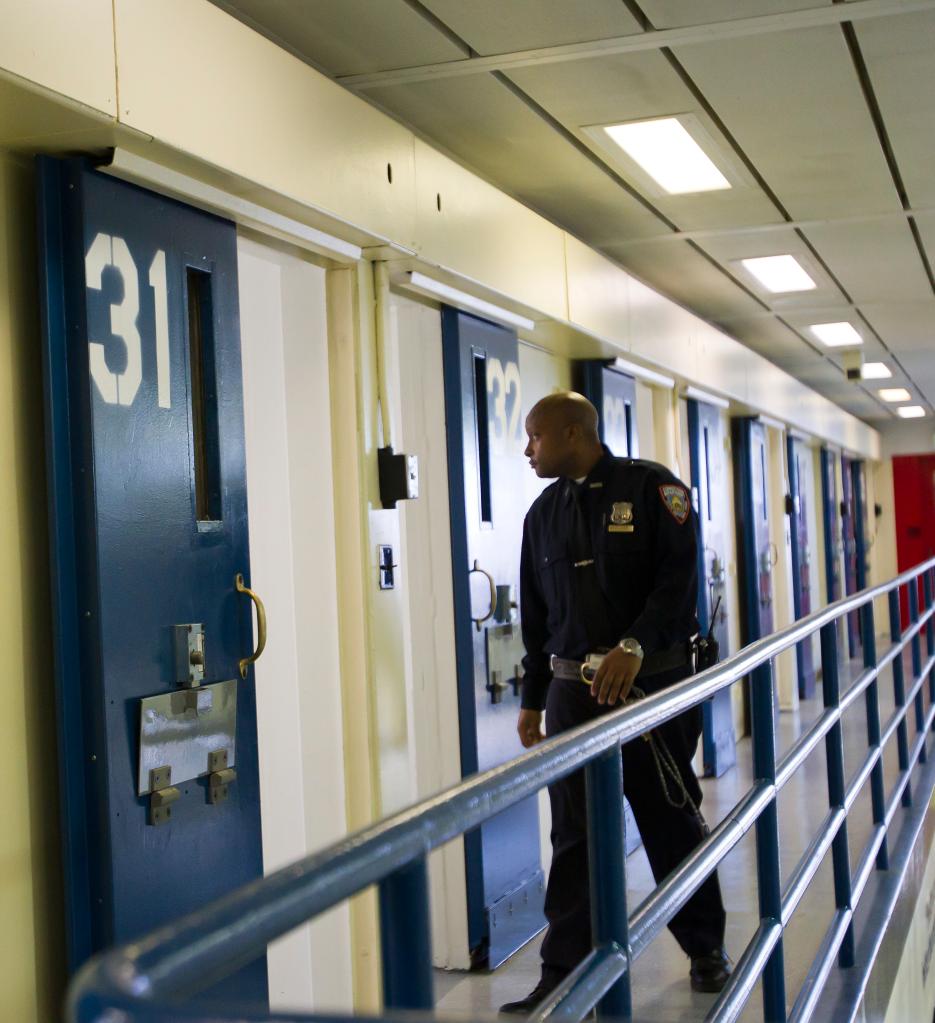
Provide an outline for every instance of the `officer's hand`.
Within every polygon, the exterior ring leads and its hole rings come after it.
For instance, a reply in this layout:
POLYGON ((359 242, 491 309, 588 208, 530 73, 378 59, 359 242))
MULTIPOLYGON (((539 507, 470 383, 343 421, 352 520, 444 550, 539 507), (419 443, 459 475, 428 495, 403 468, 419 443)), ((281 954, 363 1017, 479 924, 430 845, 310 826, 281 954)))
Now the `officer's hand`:
POLYGON ((620 647, 616 647, 605 655, 596 673, 591 686, 591 695, 596 698, 599 704, 613 705, 626 699, 642 664, 642 659, 633 654, 626 653, 620 647))
POLYGON ((542 712, 536 710, 520 709, 517 730, 521 742, 524 748, 530 748, 544 739, 541 729, 542 712))

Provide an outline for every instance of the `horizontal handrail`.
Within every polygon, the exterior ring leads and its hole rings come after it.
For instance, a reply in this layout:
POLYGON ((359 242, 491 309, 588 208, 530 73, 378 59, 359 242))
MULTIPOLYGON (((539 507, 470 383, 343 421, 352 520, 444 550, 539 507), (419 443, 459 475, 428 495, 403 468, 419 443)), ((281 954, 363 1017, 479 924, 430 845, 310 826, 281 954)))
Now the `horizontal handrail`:
MULTIPOLYGON (((933 570, 934 558, 888 581, 842 599, 745 648, 718 665, 597 720, 547 740, 512 761, 475 776, 253 883, 131 944, 101 954, 83 968, 71 990, 70 1005, 73 1020, 91 1021, 98 1009, 180 998, 206 987, 262 954, 269 942, 392 874, 433 850, 587 764, 605 752, 644 733, 710 698, 829 624, 933 570)), ((772 783, 757 782, 728 817, 635 912, 630 955, 643 947, 760 816, 766 806, 774 804, 780 776, 772 783)), ((935 605, 922 611, 874 667, 865 670, 829 719, 820 719, 813 734, 787 754, 781 764, 783 782, 842 715, 847 704, 876 680, 881 664, 892 662, 916 638, 935 613, 935 605)), ((742 1006, 754 982, 747 971, 762 966, 781 937, 782 923, 765 921, 718 1003, 718 1019, 732 1019, 733 1005, 742 1006)), ((616 959, 609 948, 592 962, 604 981, 616 959)), ((858 773, 862 783, 880 760, 882 746, 876 744, 858 773)), ((910 766, 917 761, 925 735, 914 746, 910 766)), ((913 695, 918 692, 926 670, 914 679, 913 695)), ((902 708, 904 717, 913 701, 908 693, 902 708)), ((856 795, 856 785, 847 787, 851 801, 856 795)), ((877 849, 886 828, 880 824, 877 849)))

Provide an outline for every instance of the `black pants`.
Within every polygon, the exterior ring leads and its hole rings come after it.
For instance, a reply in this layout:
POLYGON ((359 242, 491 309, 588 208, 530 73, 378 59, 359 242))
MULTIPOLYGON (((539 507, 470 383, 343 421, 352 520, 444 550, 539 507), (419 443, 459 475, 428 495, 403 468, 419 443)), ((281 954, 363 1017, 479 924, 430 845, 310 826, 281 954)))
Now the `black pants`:
MULTIPOLYGON (((583 769, 550 787, 553 856, 545 900, 545 913, 549 926, 541 951, 544 966, 566 970, 574 968, 592 949, 588 864, 585 780, 583 769)), ((648 743, 639 737, 622 747, 624 790, 636 820, 656 882, 661 882, 698 844, 704 835, 701 825, 688 806, 678 810, 667 801, 648 743)), ((716 873, 712 873, 669 923, 670 930, 688 956, 700 955, 721 947, 724 938, 725 914, 716 873)), ((586 685, 578 681, 554 679, 549 688, 546 710, 546 732, 549 737, 608 713, 611 708, 597 704, 586 685)), ((701 732, 701 710, 699 706, 654 730, 669 748, 693 801, 699 807, 703 796, 691 764, 701 732)), ((635 682, 648 694, 687 676, 686 667, 635 682)))

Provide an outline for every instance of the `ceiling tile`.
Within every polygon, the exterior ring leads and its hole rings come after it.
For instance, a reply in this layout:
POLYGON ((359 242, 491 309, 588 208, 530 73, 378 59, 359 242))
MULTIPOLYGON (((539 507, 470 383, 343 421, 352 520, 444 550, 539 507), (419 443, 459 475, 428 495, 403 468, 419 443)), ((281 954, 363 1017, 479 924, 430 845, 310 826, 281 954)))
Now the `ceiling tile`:
POLYGON ((899 356, 905 353, 927 353, 930 360, 935 361, 935 299, 924 303, 893 305, 875 305, 866 309, 864 315, 881 337, 889 349, 899 356))
POLYGON ((786 311, 801 308, 817 308, 840 305, 846 301, 840 290, 795 231, 790 229, 785 231, 751 232, 703 238, 697 243, 741 280, 772 309, 786 311), (817 285, 814 290, 777 294, 768 293, 740 264, 740 260, 782 254, 793 255, 817 285))
POLYGON ((899 201, 882 154, 842 32, 837 26, 719 41, 712 45, 686 46, 675 53, 751 160, 795 219, 815 219, 899 210, 899 201))
POLYGON ((614 146, 603 147, 584 130, 589 127, 678 114, 692 114, 719 152, 722 165, 738 183, 728 190, 679 196, 653 195, 650 201, 683 230, 704 229, 728 225, 774 223, 783 220, 776 208, 757 185, 718 128, 666 60, 659 52, 643 52, 635 54, 512 70, 508 77, 626 179, 628 175, 627 163, 614 161, 614 146))
POLYGON ((762 307, 747 295, 705 258, 686 244, 656 243, 636 247, 605 245, 603 251, 645 282, 652 281, 653 288, 713 323, 718 323, 722 317, 758 310, 762 307))
POLYGON ((918 301, 930 298, 932 293, 922 261, 906 220, 902 216, 890 219, 868 221, 860 223, 843 223, 809 227, 805 233, 855 302, 900 301, 918 301))
POLYGON ((607 37, 629 35, 643 30, 621 0, 545 0, 469 0, 421 0, 424 6, 482 55, 590 41, 607 37))
POLYGON ((935 93, 935 62, 933 58, 933 40, 935 36, 935 13, 922 13, 869 20, 855 26, 863 55, 885 121, 886 129, 912 208, 935 207, 935 176, 931 173, 935 159, 935 134, 932 117, 932 98, 935 93))
MULTIPOLYGON (((680 0, 641 0, 641 6, 655 28, 660 29, 687 26, 776 14, 822 6, 821 0, 745 0, 741 5, 734 0, 692 0, 691 4, 680 0)), ((830 6, 830 0, 825 0, 826 5, 830 6)))
POLYGON ((213 0, 222 8, 295 52, 331 75, 358 74, 467 57, 464 51, 402 0, 316 0, 312 3, 297 3, 292 0, 213 0))
POLYGON ((929 404, 935 406, 935 361, 929 353, 917 352, 919 353, 906 353, 901 356, 900 360, 920 394, 929 404))

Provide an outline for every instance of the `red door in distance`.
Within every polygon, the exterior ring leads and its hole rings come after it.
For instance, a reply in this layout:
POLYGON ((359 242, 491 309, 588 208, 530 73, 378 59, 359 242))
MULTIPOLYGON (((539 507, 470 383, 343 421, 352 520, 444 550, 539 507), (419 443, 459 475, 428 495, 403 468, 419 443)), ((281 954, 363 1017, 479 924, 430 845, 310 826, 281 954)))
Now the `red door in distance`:
MULTIPOLYGON (((902 572, 935 555, 935 454, 897 456, 893 458, 893 471, 898 570, 902 572)), ((906 629, 908 622, 908 600, 904 590, 900 595, 902 628, 906 629)))

